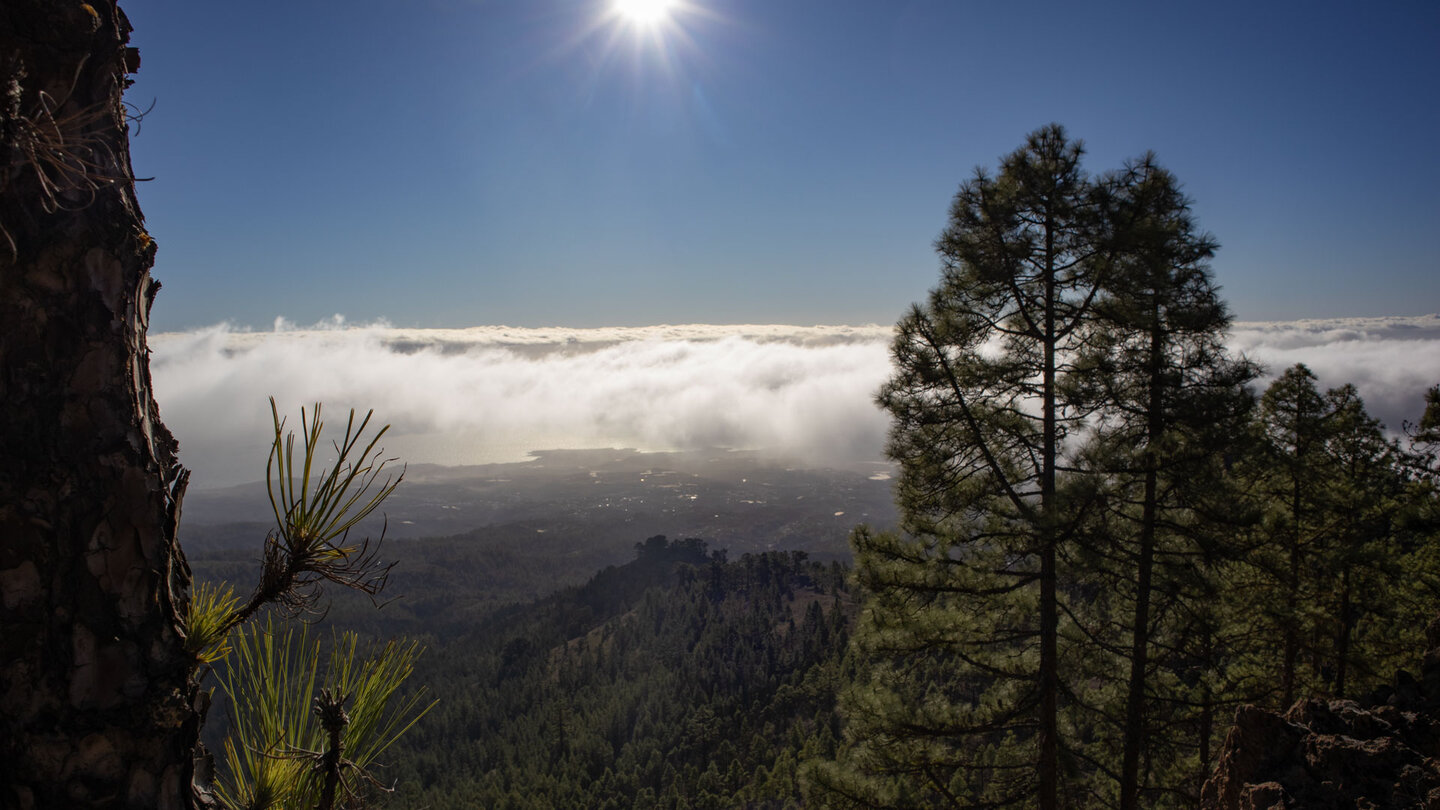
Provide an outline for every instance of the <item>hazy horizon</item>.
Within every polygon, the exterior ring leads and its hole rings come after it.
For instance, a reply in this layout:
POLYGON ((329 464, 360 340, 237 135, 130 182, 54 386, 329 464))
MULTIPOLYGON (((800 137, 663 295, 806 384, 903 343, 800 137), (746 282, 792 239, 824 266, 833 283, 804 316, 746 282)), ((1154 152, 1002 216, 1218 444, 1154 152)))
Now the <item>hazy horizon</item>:
MULTIPOLYGON (((383 324, 350 324, 338 318, 302 328, 279 319, 271 331, 247 331, 221 324, 188 332, 151 334, 152 370, 162 417, 181 443, 181 461, 194 471, 194 486, 206 488, 262 480, 270 430, 269 396, 273 395, 294 426, 301 406, 324 402, 331 426, 349 408, 374 409, 378 422, 392 424, 385 449, 405 462, 455 465, 524 460, 532 450, 625 447, 656 452, 716 448, 755 450, 796 465, 820 466, 881 459, 889 420, 873 403, 874 393, 890 373, 890 326, 682 325, 600 328, 478 326, 464 329, 410 329, 383 324)), ((1308 364, 1324 388, 1354 382, 1372 413, 1394 431, 1420 415, 1425 388, 1440 382, 1440 315, 1234 323, 1229 344, 1266 366, 1267 379, 1299 361, 1308 364)))

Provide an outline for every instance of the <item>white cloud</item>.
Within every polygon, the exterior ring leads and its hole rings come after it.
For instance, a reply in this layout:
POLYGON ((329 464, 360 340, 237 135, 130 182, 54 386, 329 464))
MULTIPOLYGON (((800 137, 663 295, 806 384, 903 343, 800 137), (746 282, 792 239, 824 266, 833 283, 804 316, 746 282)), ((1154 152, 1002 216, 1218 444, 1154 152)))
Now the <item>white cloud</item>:
POLYGON ((1285 322, 1242 322, 1234 324, 1229 345, 1266 366, 1267 377, 1262 386, 1296 363, 1304 363, 1317 375, 1321 389, 1352 383, 1358 388, 1369 412, 1397 433, 1405 420, 1415 421, 1421 414, 1425 389, 1440 382, 1440 313, 1426 316, 1308 320, 1285 322))
POLYGON ((194 469, 196 486, 215 486, 262 477, 270 427, 267 395, 273 395, 293 423, 302 405, 323 401, 331 425, 350 407, 375 410, 377 418, 393 425, 385 446, 407 461, 457 464, 520 459, 535 449, 624 446, 661 450, 713 447, 753 448, 812 463, 878 457, 887 423, 872 394, 888 373, 889 327, 669 326, 626 329, 529 329, 490 327, 460 330, 411 330, 377 326, 347 327, 338 320, 321 328, 293 329, 282 323, 271 333, 236 332, 222 325, 193 333, 152 336, 152 368, 163 419, 181 441, 181 460, 194 469))
MULTIPOLYGON (((351 326, 339 319, 300 330, 280 320, 271 332, 240 332, 221 325, 190 333, 152 335, 152 369, 163 418, 181 442, 181 456, 202 488, 262 478, 271 422, 266 397, 273 394, 294 425, 302 405, 323 401, 331 426, 351 407, 375 410, 377 419, 393 425, 386 449, 407 461, 455 464, 515 460, 536 449, 626 446, 649 450, 725 447, 763 449, 804 463, 879 457, 889 421, 873 403, 874 393, 889 374, 889 326, 666 326, 602 329, 482 327, 467 329, 402 329, 383 324, 351 326)), ((1440 381, 1440 316, 1235 324, 1230 345, 1267 365, 1271 377, 1298 361, 1308 364, 1326 388, 1353 381, 1372 412, 1393 427, 1418 416, 1424 389, 1440 381)))

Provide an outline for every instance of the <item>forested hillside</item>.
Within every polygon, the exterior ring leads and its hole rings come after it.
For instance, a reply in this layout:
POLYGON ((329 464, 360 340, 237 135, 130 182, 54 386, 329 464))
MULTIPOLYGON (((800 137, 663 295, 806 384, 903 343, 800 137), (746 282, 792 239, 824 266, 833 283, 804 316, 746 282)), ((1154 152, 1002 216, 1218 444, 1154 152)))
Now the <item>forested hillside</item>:
POLYGON ((437 648, 416 677, 431 684, 441 702, 427 722, 407 738, 393 765, 406 798, 395 806, 523 808, 781 807, 798 799, 797 765, 804 757, 830 755, 837 737, 833 704, 852 603, 840 567, 808 563, 803 553, 753 554, 732 562, 695 540, 672 543, 657 536, 640 545, 635 562, 600 572, 585 586, 565 590, 539 602, 499 612, 471 631, 437 648))
MULTIPOLYGON (((384 756, 377 775, 397 792, 374 795, 380 806, 447 808, 728 808, 841 807, 861 803, 915 807, 968 806, 959 791, 946 799, 934 777, 963 778, 961 766, 942 770, 913 754, 963 744, 970 761, 986 762, 1029 747, 1023 733, 975 733, 957 724, 1001 678, 960 668, 972 654, 953 644, 967 626, 1004 621, 1006 600, 979 599, 962 615, 954 570, 961 556, 938 557, 920 542, 860 529, 853 538, 860 569, 810 560, 800 551, 729 555, 696 539, 671 542, 659 536, 633 544, 633 560, 532 601, 524 595, 546 586, 530 560, 549 546, 503 554, 465 538, 407 541, 389 547, 406 555, 396 575, 398 599, 379 608, 355 594, 337 593, 326 623, 376 639, 410 636, 427 646, 409 686, 425 685, 436 706, 384 756)), ((1433 399, 1410 444, 1387 439, 1348 387, 1319 392, 1306 368, 1296 366, 1268 387, 1221 448, 1220 502, 1182 524, 1203 545, 1193 553, 1162 550, 1157 605, 1163 642, 1149 661, 1147 733, 1141 745, 1146 806, 1195 807, 1237 707, 1248 702, 1282 711, 1295 698, 1355 697, 1387 685, 1398 668, 1417 669, 1423 629, 1440 593, 1432 436, 1440 411, 1433 399)), ((1121 753, 1123 707, 1123 620, 1114 614, 1135 584, 1098 578, 1065 584, 1070 634, 1089 682, 1061 703, 1080 741, 1067 778, 1097 788, 1081 806, 1107 806, 1103 787, 1121 753)), ((223 555, 196 562, 200 578, 241 577, 246 564, 223 555)), ((223 700, 209 724, 212 748, 226 728, 223 700)), ((1097 520, 1091 553, 1101 557, 1104 523, 1097 520)))
MULTIPOLYGON (((423 637, 428 646, 411 680, 426 685, 437 706, 384 757, 379 775, 398 789, 384 806, 444 808, 669 808, 788 807, 800 802, 799 767, 805 759, 833 756, 839 733, 834 697, 845 676, 844 654, 856 606, 844 566, 809 561, 803 552, 748 553, 736 560, 696 539, 672 542, 658 536, 636 545, 632 563, 605 568, 581 586, 566 588, 538 601, 514 604, 463 622, 439 622, 423 637)), ((457 579, 437 588, 431 598, 448 604, 465 597, 457 579)), ((391 629, 386 610, 368 611, 371 630, 384 636, 391 629)), ((336 626, 367 613, 359 605, 342 607, 336 626)))

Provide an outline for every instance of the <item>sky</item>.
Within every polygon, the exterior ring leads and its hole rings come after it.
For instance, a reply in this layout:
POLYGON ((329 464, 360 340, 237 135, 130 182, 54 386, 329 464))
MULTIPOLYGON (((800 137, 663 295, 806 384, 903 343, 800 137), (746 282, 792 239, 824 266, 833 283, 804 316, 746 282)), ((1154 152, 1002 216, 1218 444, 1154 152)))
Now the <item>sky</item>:
POLYGON ((152 311, 152 333, 270 330, 277 321, 379 323, 408 328, 642 326, 660 324, 891 324, 939 279, 933 246, 956 188, 979 166, 992 167, 1036 128, 1057 121, 1087 144, 1086 168, 1098 174, 1150 149, 1184 182, 1199 223, 1223 245, 1212 266, 1235 315, 1243 321, 1426 315, 1440 310, 1440 155, 1440 3, 1418 2, 990 2, 966 0, 682 0, 658 26, 643 26, 616 15, 610 0, 127 1, 143 63, 127 99, 146 113, 131 141, 140 201, 160 250, 153 273, 164 285, 152 311))

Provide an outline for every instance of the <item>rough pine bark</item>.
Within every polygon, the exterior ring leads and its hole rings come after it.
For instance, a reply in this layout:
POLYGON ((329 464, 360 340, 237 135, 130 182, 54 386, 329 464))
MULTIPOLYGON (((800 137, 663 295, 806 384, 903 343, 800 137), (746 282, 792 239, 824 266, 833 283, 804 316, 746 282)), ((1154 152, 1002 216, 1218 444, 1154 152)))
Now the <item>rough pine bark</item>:
POLYGON ((157 287, 148 274, 155 254, 134 194, 122 93, 139 59, 127 46, 130 25, 113 1, 4 0, 0 5, 0 393, 0 808, 189 808, 201 803, 192 785, 200 711, 179 621, 190 577, 175 534, 187 474, 176 461, 176 442, 161 423, 152 394, 145 339, 148 315, 157 287))

